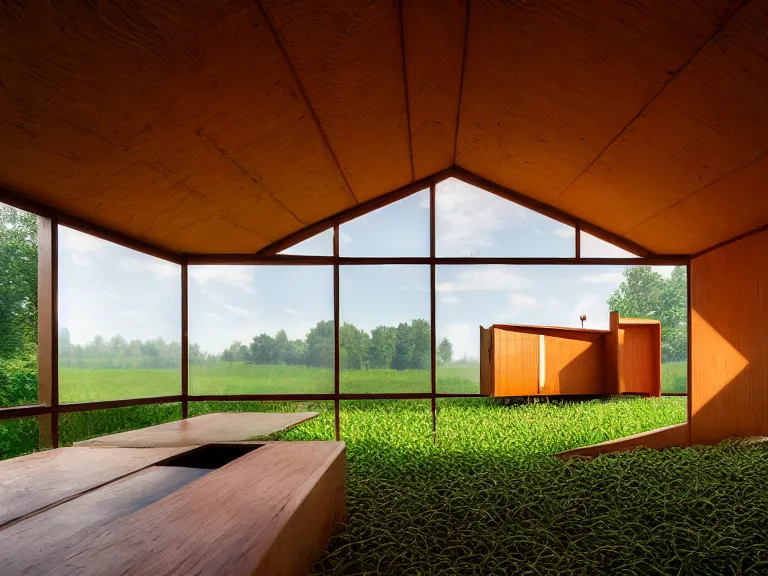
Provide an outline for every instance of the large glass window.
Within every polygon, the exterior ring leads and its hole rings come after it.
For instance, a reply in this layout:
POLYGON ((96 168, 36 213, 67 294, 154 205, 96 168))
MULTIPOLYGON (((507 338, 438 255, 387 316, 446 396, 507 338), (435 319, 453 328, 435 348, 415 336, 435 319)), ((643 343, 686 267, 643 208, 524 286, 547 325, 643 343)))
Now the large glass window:
POLYGON ((38 403, 37 357, 38 319, 38 237, 37 216, 0 203, 0 407, 38 403))
POLYGON ((443 257, 575 257, 575 229, 481 189, 451 177, 436 186, 436 256, 443 257))
POLYGON ((59 281, 58 285, 59 309, 59 395, 62 403, 176 395, 181 393, 180 349, 181 329, 181 277, 180 266, 65 227, 59 226, 59 281))
POLYGON ((585 316, 583 327, 608 330, 610 311, 617 310, 624 318, 646 318, 660 320, 662 325, 662 386, 664 392, 686 392, 687 315, 686 276, 684 267, 606 266, 438 266, 436 272, 437 390, 442 393, 479 393, 480 326, 487 328, 493 324, 525 324, 543 326, 582 327, 581 316, 585 316))
POLYGON ((341 256, 372 257, 428 257, 430 252, 429 225, 429 191, 425 190, 340 225, 339 250, 341 256))
POLYGON ((331 228, 294 245, 278 253, 284 255, 322 256, 333 256, 333 229, 331 228))
POLYGON ((189 363, 190 393, 196 395, 251 394, 333 394, 334 380, 333 268, 329 266, 190 266, 189 271, 189 363))
POLYGON ((341 366, 340 385, 342 393, 375 393, 430 392, 431 386, 430 275, 428 266, 402 265, 380 265, 376 266, 341 266, 340 271, 340 330, 341 366))
POLYGON ((583 231, 580 232, 580 247, 581 257, 586 258, 637 258, 638 256, 619 247, 583 231))

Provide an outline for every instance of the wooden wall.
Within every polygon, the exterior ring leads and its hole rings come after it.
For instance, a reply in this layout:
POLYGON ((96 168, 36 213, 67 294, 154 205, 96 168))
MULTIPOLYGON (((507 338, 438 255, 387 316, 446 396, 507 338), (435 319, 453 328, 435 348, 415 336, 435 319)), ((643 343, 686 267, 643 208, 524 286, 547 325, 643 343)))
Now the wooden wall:
POLYGON ((498 329, 493 329, 494 373, 494 396, 520 396, 535 395, 539 393, 539 338, 537 334, 524 333, 498 329), (515 350, 514 354, 504 352, 515 350))
POLYGON ((768 435, 768 231, 763 231, 693 259, 691 275, 692 338, 691 347, 692 352, 691 419, 691 443, 712 443, 731 436, 768 435))
POLYGON ((631 321, 627 324, 620 322, 619 343, 619 365, 620 393, 642 393, 660 397, 661 391, 661 328, 658 322, 648 323, 631 321))
POLYGON ((544 332, 545 379, 543 388, 539 393, 549 395, 572 394, 605 394, 604 339, 607 335, 598 333, 581 333, 574 331, 562 335, 557 332, 549 333, 544 332))

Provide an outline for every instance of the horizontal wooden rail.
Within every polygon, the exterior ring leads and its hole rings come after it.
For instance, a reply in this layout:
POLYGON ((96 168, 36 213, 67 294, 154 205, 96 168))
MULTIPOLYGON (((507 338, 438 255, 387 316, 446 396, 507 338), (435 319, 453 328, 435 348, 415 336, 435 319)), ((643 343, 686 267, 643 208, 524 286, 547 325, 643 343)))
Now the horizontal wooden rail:
POLYGON ((182 402, 182 395, 180 395, 126 399, 89 402, 59 404, 57 411, 60 413, 67 413, 119 408, 144 405, 182 402))
POLYGON ((0 421, 8 419, 12 419, 28 417, 32 417, 40 415, 48 414, 52 412, 52 407, 44 404, 37 404, 33 405, 28 405, 4 407, 0 407, 0 421))

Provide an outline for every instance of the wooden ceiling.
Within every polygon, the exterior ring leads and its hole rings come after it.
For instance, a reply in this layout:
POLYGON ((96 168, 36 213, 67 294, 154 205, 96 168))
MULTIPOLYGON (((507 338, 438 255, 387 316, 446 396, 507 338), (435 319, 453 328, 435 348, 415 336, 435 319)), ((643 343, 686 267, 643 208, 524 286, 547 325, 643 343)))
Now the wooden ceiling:
POLYGON ((220 0, 157 2, 149 0, 56 3, 41 1, 2 3, 0 10, 0 185, 94 224, 177 253, 251 253, 319 221, 453 165, 619 235, 659 254, 691 254, 768 222, 768 1, 706 0, 447 0, 220 0))

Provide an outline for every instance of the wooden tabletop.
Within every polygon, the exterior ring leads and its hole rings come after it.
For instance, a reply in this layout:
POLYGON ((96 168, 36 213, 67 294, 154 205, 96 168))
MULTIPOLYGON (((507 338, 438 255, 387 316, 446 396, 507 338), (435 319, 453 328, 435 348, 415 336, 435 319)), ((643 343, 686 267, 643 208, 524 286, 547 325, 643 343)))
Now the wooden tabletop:
POLYGON ((82 493, 149 466, 184 451, 178 448, 166 448, 149 450, 139 449, 106 448, 97 450, 79 447, 73 447, 44 451, 0 462, 0 526, 40 509, 82 493))
POLYGON ((125 447, 138 448, 181 447, 220 442, 232 442, 245 441, 271 434, 291 427, 316 417, 316 412, 281 413, 277 412, 231 412, 209 414, 126 432, 114 434, 75 443, 75 446, 90 447, 125 447))
MULTIPOLYGON (((191 468, 171 470, 166 466, 153 466, 0 529, 3 576, 19 574, 62 575, 118 574, 177 575, 197 574, 304 575, 324 547, 335 524, 344 520, 344 479, 345 463, 343 442, 270 442, 217 469, 205 472, 191 468)), ((79 448, 97 456, 108 448, 79 448)), ((126 455, 130 449, 120 448, 115 451, 126 455)))

